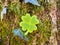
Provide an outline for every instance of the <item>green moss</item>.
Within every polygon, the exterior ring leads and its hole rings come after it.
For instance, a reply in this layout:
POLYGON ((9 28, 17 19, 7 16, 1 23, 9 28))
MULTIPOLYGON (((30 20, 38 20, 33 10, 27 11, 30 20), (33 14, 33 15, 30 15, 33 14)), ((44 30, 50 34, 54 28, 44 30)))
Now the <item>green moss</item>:
POLYGON ((16 15, 20 15, 20 3, 18 2, 12 2, 14 3, 10 3, 7 8, 8 8, 8 14, 14 13, 16 15))
MULTIPOLYGON (((52 6, 49 3, 46 3, 43 1, 38 0, 41 5, 40 7, 34 6, 29 4, 26 4, 23 1, 22 4, 21 4, 18 2, 17 4, 15 1, 14 3, 8 4, 8 6, 7 9, 8 9, 7 14, 6 16, 4 15, 4 18, 2 22, 0 22, 0 31, 2 32, 0 33, 0 38, 2 36, 2 38, 4 40, 5 37, 7 37, 7 35, 10 37, 10 43, 11 45, 25 45, 25 43, 27 43, 26 45, 32 45, 33 42, 32 41, 36 39, 34 38, 36 36, 36 34, 38 34, 38 36, 37 37, 39 38, 37 40, 38 45, 40 45, 44 41, 44 42, 49 39, 48 38, 50 37, 51 34, 50 26, 51 24, 50 24, 50 19, 48 19, 49 17, 48 17, 48 14, 47 15, 45 15, 46 14, 46 9, 49 12, 48 10, 50 10, 50 6, 52 6), (14 35, 12 34, 12 31, 14 28, 19 28, 19 23, 20 23, 20 27, 22 27, 23 28, 22 30, 25 32, 26 35, 28 36, 29 39, 29 42, 26 42, 20 39, 19 37, 16 38, 16 37, 14 37, 14 35), (26 15, 28 15, 27 17, 26 15), (36 17, 35 15, 37 15, 36 17), (37 17, 39 18, 37 19, 37 17), (37 20, 39 20, 38 22, 37 20), (38 25, 36 25, 37 23, 38 25), (28 33, 30 33, 29 35, 28 33), (29 14, 26 14, 29 13, 29 14), (40 13, 40 12, 42 12, 40 13), (43 13, 41 14, 41 13, 43 13), (34 14, 36 14, 34 15, 34 14), (21 17, 21 16, 23 16, 21 17), (21 19, 23 19, 21 20, 21 19), (28 25, 26 26, 26 25, 28 25), (13 44, 13 43, 15 43, 13 44), (13 13, 13 14, 12 14, 13 13), (19 15, 19 16, 18 15, 19 15), (25 18, 24 18, 25 17, 25 18), (30 22, 31 21, 31 22, 30 22), (39 23, 39 24, 38 23, 39 23), (24 27, 24 28, 23 28, 24 27), (13 29, 12 28, 13 28, 13 29), (1 31, 2 30, 2 31, 1 31), (28 34, 28 35, 27 34, 28 34), (21 44, 20 44, 21 43, 21 44)), ((0 12, 2 10, 2 5, 0 4, 0 12)))

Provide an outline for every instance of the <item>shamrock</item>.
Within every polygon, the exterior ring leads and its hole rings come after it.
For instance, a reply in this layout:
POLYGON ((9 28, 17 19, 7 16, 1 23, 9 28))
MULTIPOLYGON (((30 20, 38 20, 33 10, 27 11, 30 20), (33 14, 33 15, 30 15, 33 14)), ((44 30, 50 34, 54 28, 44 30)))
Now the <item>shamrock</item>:
POLYGON ((20 21, 20 26, 21 26, 23 31, 26 31, 25 35, 28 35, 26 34, 31 33, 35 30, 37 30, 36 24, 40 23, 39 22, 39 19, 38 21, 37 16, 33 15, 34 16, 29 16, 31 15, 27 13, 26 15, 21 17, 22 21, 21 23, 20 21))

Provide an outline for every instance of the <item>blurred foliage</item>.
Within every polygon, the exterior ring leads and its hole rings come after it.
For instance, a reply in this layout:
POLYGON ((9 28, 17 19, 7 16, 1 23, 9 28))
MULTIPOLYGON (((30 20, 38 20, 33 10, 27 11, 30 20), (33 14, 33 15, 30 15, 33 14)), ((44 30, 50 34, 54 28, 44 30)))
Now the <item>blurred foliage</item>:
POLYGON ((28 41, 28 38, 26 37, 21 29, 14 29, 13 34, 14 32, 14 36, 18 36, 22 39, 26 41, 28 41))
MULTIPOLYGON (((34 40, 36 39, 34 39, 36 34, 38 34, 37 39, 37 41, 38 45, 42 44, 40 43, 44 41, 44 42, 48 40, 49 40, 49 38, 51 34, 51 29, 50 31, 51 25, 50 26, 51 22, 50 18, 48 14, 50 10, 51 4, 50 3, 38 0, 38 1, 41 6, 40 7, 30 4, 25 4, 23 1, 22 3, 18 2, 10 2, 12 3, 8 4, 7 9, 7 13, 8 14, 4 15, 4 18, 2 22, 0 22, 0 38, 2 36, 3 41, 4 40, 8 38, 6 37, 8 37, 10 44, 11 45, 26 45, 24 44, 28 45, 32 45, 32 41, 34 40), (17 28, 21 28, 19 25, 20 21, 21 23, 21 18, 24 14, 25 16, 27 12, 28 13, 32 15, 32 16, 35 15, 38 17, 39 23, 37 26, 37 30, 35 31, 33 31, 33 33, 27 35, 28 39, 29 37, 29 42, 27 42, 23 40, 19 37, 18 36, 14 36, 14 33, 13 35, 12 30, 16 29, 17 28), (48 12, 48 13, 47 14, 47 12, 48 12)), ((1 2, 0 5, 0 12, 2 8, 1 2)))
POLYGON ((0 29, 1 33, 0 34, 2 33, 2 38, 6 37, 6 35, 7 37, 10 31, 9 28, 9 24, 6 22, 0 22, 0 29))
MULTIPOLYGON (((0 15, 3 7, 2 4, 2 3, 0 0, 0 15)), ((1 19, 1 14, 0 16, 0 21, 1 19)))
POLYGON ((2 3, 0 1, 0 13, 2 9, 2 3))
POLYGON ((20 3, 16 2, 12 2, 8 5, 7 9, 8 7, 8 14, 14 13, 16 15, 20 15, 20 3))
POLYGON ((49 40, 49 38, 51 35, 51 21, 48 16, 49 15, 43 15, 42 17, 42 21, 41 19, 40 22, 38 26, 38 30, 39 30, 41 35, 40 38, 41 36, 43 37, 39 40, 45 41, 49 40))

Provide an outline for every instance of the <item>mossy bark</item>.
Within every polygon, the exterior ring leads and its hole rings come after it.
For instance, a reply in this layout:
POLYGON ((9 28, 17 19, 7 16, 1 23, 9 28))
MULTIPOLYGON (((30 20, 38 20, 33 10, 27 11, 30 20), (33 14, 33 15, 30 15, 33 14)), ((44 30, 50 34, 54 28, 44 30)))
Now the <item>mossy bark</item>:
MULTIPOLYGON (((13 34, 11 33, 12 31, 11 30, 13 30, 14 28, 18 28, 19 26, 20 17, 19 16, 17 16, 14 14, 14 15, 13 14, 7 15, 5 15, 3 20, 5 23, 8 22, 8 24, 7 25, 9 25, 9 27, 7 26, 9 29, 10 32, 9 31, 8 38, 6 37, 6 39, 3 41, 6 42, 6 45, 8 44, 8 45, 46 45, 44 44, 46 40, 46 39, 44 39, 43 34, 40 34, 41 32, 39 32, 40 29, 39 28, 37 32, 34 32, 33 33, 28 35, 29 38, 31 38, 29 39, 31 41, 27 42, 21 39, 20 37, 15 37, 15 36, 13 36, 13 34), (42 38, 44 41, 42 43, 40 43, 40 38, 42 38), (38 32, 38 34, 37 33, 38 32), (11 43, 9 44, 9 43, 11 43), (42 36, 41 36, 42 35, 42 36), (38 40, 39 40, 39 41, 38 40)), ((53 3, 50 10, 48 11, 47 7, 43 7, 46 8, 45 10, 44 9, 43 10, 41 8, 42 12, 39 9, 40 7, 37 7, 38 6, 30 5, 30 4, 24 4, 24 2, 22 3, 20 8, 21 8, 21 14, 20 15, 22 16, 24 14, 25 15, 25 13, 35 14, 38 17, 39 20, 44 20, 44 19, 48 19, 48 17, 45 17, 43 16, 45 13, 46 15, 50 15, 52 20, 51 20, 52 23, 51 23, 52 29, 51 29, 51 37, 50 37, 50 43, 51 45, 57 45, 56 34, 57 33, 57 26, 56 26, 57 24, 56 24, 56 19, 58 18, 56 17, 56 10, 57 8, 56 8, 56 3, 53 3), (49 12, 48 14, 46 13, 49 12), (47 11, 46 11, 47 10, 47 11), (50 12, 49 11, 50 11, 50 12), (53 41, 53 42, 52 42, 53 41)), ((45 6, 45 4, 41 4, 45 6)), ((14 1, 11 0, 12 2, 14 1)), ((4 43, 3 45, 5 45, 4 43)), ((43 21, 42 22, 43 23, 43 21)), ((5 27, 5 28, 7 28, 5 27)), ((52 1, 52 0, 51 0, 52 1)), ((16 2, 16 1, 15 2, 16 2)), ((2 36, 3 36, 3 35, 2 36)))
POLYGON ((51 27, 52 27, 51 31, 50 44, 51 45, 57 45, 57 39, 56 35, 58 31, 57 30, 57 14, 56 16, 57 12, 56 13, 57 9, 56 3, 55 0, 51 8, 50 15, 52 20, 51 23, 51 27))

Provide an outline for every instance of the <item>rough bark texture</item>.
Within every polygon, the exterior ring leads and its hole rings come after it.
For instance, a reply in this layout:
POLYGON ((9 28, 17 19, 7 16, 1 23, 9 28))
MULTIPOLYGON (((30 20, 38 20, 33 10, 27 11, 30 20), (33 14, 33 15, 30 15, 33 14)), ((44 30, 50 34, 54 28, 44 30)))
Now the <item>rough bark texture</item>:
POLYGON ((52 20, 51 23, 52 28, 51 33, 50 41, 50 45, 57 45, 56 32, 57 34, 57 21, 56 23, 57 19, 56 10, 57 12, 56 4, 54 3, 51 8, 51 10, 50 15, 52 20))
MULTIPOLYGON (((56 33, 57 33, 57 23, 56 22, 57 21, 56 11, 57 11, 56 4, 54 3, 52 4, 50 13, 49 14, 51 17, 52 21, 51 21, 51 27, 53 28, 51 29, 50 45, 57 45, 56 33)), ((12 44, 9 44, 9 40, 10 38, 6 38, 5 40, 7 41, 4 41, 4 44, 3 45, 16 45, 16 43, 15 42, 11 42, 12 40, 10 41, 12 44), (6 44, 5 44, 6 43, 6 44), (14 44, 13 43, 14 43, 14 44)), ((37 36, 34 36, 34 39, 32 40, 32 45, 40 45, 40 44, 37 44, 38 41, 37 41, 37 36)), ((24 41, 22 41, 23 43, 22 44, 20 44, 21 43, 21 40, 20 41, 18 41, 20 39, 16 40, 17 42, 19 42, 20 45, 31 45, 31 44, 29 44, 28 43, 26 44, 24 43, 24 41)), ((18 19, 14 18, 15 21, 14 21, 16 23, 16 22, 19 22, 17 21, 18 19)), ((46 45, 44 44, 45 42, 42 42, 41 45, 46 45)), ((52 2, 54 2, 54 0, 51 0, 52 2)), ((10 34, 9 36, 13 37, 10 34)), ((15 41, 15 38, 14 38, 14 41, 15 41)), ((10 26, 13 27, 13 26, 10 26)), ((6 5, 6 4, 5 4, 6 5)), ((12 17, 13 18, 13 17, 12 17)), ((17 25, 17 24, 16 25, 17 25)), ((18 45, 18 44, 17 45, 18 45)), ((49 45, 49 44, 48 45, 49 45)))
POLYGON ((58 8, 57 13, 57 24, 58 32, 57 37, 58 45, 60 45, 60 0, 58 0, 57 3, 57 10, 58 8))

